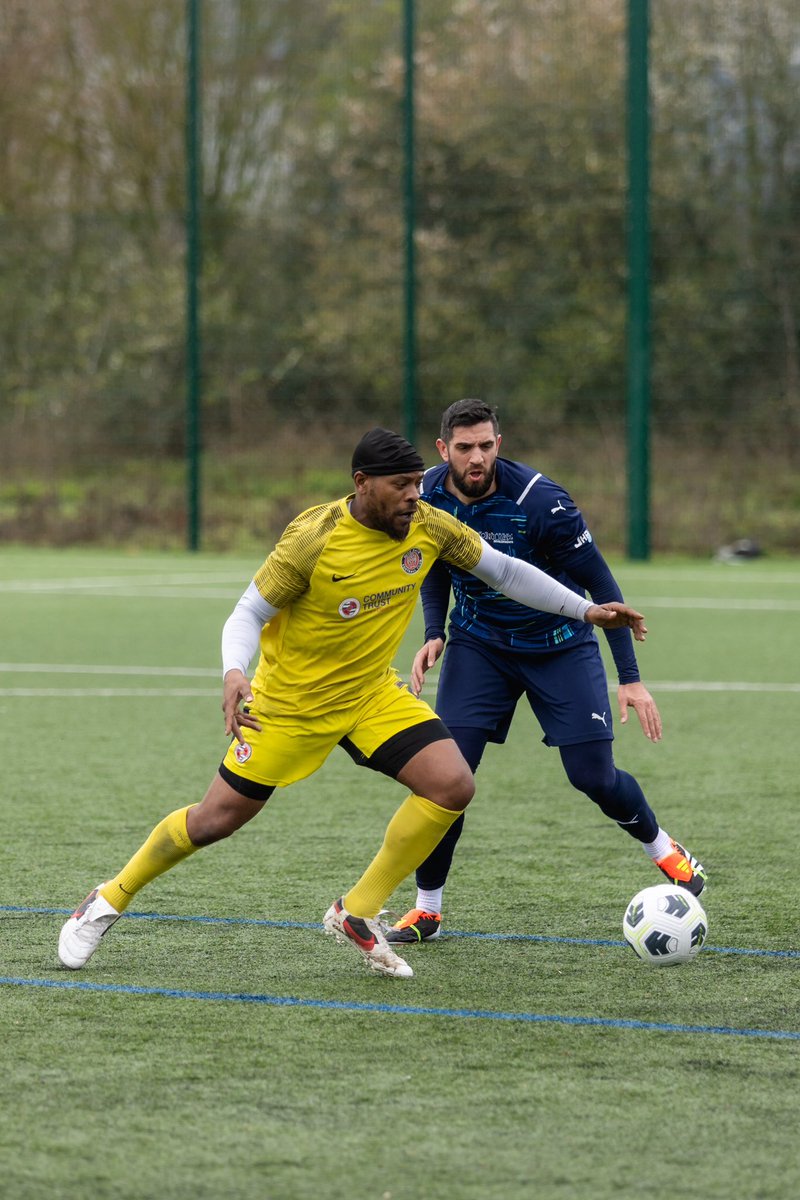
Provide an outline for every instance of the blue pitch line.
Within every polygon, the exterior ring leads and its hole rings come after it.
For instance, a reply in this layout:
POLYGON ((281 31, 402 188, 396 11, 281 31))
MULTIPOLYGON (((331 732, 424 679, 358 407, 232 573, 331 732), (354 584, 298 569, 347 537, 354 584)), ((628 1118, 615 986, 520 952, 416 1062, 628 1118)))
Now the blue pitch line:
MULTIPOLYGON (((178 915, 130 911, 122 914, 125 919, 160 920, 214 925, 253 926, 281 929, 300 929, 319 930, 323 926, 318 922, 282 921, 256 918, 216 917, 197 915, 178 915)), ((447 929, 442 936, 446 938, 459 938, 509 942, 515 941, 532 943, 611 947, 628 947, 624 940, 582 938, 528 934, 493 933, 447 929)), ((800 958, 800 950, 775 950, 716 946, 706 945, 703 950, 704 955, 709 952, 721 954, 775 958, 800 958)), ((0 913, 12 913, 58 915, 71 915, 72 909, 42 907, 0 905, 0 913)))
POLYGON ((695 1025, 593 1017, 574 1017, 552 1014, 430 1007, 353 1001, 315 1000, 264 994, 234 993, 95 983, 82 981, 0 977, 0 985, 48 988, 91 992, 262 1005, 268 1006, 403 1015, 441 1017, 544 1024, 682 1033, 710 1034, 776 1040, 800 1040, 800 1032, 795 1031, 695 1025))

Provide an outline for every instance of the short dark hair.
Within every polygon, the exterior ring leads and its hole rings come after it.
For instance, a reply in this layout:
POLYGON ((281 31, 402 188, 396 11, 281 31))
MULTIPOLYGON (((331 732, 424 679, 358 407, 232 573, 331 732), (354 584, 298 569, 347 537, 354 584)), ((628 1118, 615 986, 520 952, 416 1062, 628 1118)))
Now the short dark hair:
POLYGON ((440 437, 446 444, 451 440, 455 428, 463 426, 471 426, 486 422, 491 422, 495 435, 499 433, 499 423, 494 409, 482 400, 471 398, 457 401, 449 406, 443 414, 441 424, 440 437))

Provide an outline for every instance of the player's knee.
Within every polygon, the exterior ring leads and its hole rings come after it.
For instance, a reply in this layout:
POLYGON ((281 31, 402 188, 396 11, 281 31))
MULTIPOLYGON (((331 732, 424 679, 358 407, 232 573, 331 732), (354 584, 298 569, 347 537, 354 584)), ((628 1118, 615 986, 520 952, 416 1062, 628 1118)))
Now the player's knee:
POLYGON ((585 795, 601 807, 612 803, 616 797, 616 783, 615 779, 587 775, 574 778, 570 775, 569 780, 573 787, 585 795))
POLYGON ((192 822, 187 819, 187 832, 190 839, 195 846, 202 847, 213 844, 230 836, 239 828, 239 824, 234 824, 229 815, 217 814, 206 814, 192 822))
POLYGON ((618 781, 618 773, 611 754, 587 753, 577 753, 581 748, 577 746, 571 754, 562 753, 563 764, 570 784, 577 790, 585 794, 596 803, 602 804, 612 799, 616 793, 618 781))
POLYGON ((606 800, 613 791, 613 787, 609 787, 603 780, 591 775, 577 773, 568 777, 571 784, 576 790, 587 795, 596 802, 606 800))
POLYGON ((473 798, 475 791, 475 784, 474 777, 465 762, 463 771, 454 772, 444 780, 438 790, 439 794, 430 798, 443 807, 453 811, 463 811, 473 798))
POLYGON ((187 833, 193 844, 198 847, 204 847, 229 837, 239 829, 250 817, 239 806, 214 804, 200 804, 191 809, 187 815, 187 833))

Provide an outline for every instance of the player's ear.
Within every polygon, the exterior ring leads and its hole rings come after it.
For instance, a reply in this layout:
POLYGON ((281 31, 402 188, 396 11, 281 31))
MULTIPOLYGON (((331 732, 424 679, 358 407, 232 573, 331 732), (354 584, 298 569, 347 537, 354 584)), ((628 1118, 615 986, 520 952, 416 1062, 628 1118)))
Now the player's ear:
POLYGON ((437 448, 443 461, 448 462, 449 460, 447 445, 443 439, 437 437, 436 444, 437 448))
POLYGON ((502 440, 502 434, 498 433, 496 439, 497 447, 498 453, 499 451, 502 440))

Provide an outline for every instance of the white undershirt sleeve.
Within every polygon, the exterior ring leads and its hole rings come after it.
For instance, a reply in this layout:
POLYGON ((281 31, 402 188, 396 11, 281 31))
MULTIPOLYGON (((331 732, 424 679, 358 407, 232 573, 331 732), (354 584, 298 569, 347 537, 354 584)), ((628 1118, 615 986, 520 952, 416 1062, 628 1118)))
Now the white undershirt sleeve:
POLYGON ((488 544, 484 544, 480 560, 472 570, 474 575, 511 599, 532 608, 582 621, 586 619, 585 614, 592 605, 591 601, 583 598, 531 564, 498 551, 488 544))
POLYGON ((237 603, 233 611, 225 623, 222 633, 222 648, 223 678, 230 669, 237 668, 247 675, 253 658, 258 647, 263 626, 280 611, 262 597, 254 582, 252 581, 237 603))

